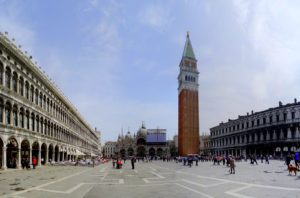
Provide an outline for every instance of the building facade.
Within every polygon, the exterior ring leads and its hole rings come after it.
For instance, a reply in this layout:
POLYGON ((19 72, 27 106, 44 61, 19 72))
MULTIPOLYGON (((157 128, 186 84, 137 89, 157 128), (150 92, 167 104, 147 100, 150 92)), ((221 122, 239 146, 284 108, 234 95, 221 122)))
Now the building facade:
POLYGON ((300 123, 300 104, 295 98, 294 103, 284 105, 279 101, 279 106, 255 113, 253 111, 249 114, 242 116, 238 116, 238 119, 232 120, 229 119, 226 123, 222 123, 210 129, 212 152, 216 155, 227 155, 229 154, 238 156, 241 155, 246 156, 254 154, 257 155, 272 155, 277 157, 281 157, 291 152, 295 152, 300 146, 300 135, 299 131, 300 123))
POLYGON ((211 154, 211 146, 210 135, 201 135, 200 138, 200 154, 203 155, 210 156, 211 154))
POLYGON ((76 154, 81 152, 90 155, 95 155, 98 151, 98 142, 96 134, 93 130, 81 116, 76 109, 36 65, 31 61, 32 57, 25 54, 12 42, 8 38, 5 34, 0 33, 0 165, 2 169, 11 168, 21 168, 21 158, 27 158, 31 162, 33 157, 37 157, 38 165, 46 164, 50 161, 62 161, 75 159, 76 154))
POLYGON ((95 133, 97 137, 98 141, 98 154, 101 158, 102 154, 102 145, 101 140, 102 142, 101 135, 101 131, 98 131, 96 127, 95 129, 95 133))
POLYGON ((110 158, 114 157, 116 153, 116 150, 117 142, 109 141, 108 142, 107 141, 103 147, 103 157, 110 158))
POLYGON ((137 134, 131 135, 129 131, 126 136, 121 135, 118 137, 117 146, 117 152, 118 156, 123 157, 135 156, 140 157, 144 157, 148 156, 152 157, 156 156, 161 157, 165 157, 170 155, 170 150, 166 140, 166 129, 146 129, 145 125, 143 122, 142 125, 137 132, 137 134))
POLYGON ((195 57, 189 36, 187 33, 186 41, 182 58, 179 66, 180 68, 180 72, 178 78, 178 84, 179 82, 178 91, 179 102, 178 105, 178 137, 179 151, 179 155, 198 154, 199 152, 199 116, 198 93, 198 88, 199 86, 198 81, 198 77, 199 73, 197 69, 197 61, 195 57))

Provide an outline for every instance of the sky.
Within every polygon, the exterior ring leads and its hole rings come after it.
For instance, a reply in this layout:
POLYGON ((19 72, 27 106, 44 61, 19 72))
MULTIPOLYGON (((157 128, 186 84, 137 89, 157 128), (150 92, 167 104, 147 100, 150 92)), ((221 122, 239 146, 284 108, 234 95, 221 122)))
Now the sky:
POLYGON ((123 128, 124 133, 129 130, 133 133, 137 131, 143 120, 148 128, 166 128, 168 140, 178 131, 178 103, 177 78, 187 30, 190 32, 190 37, 198 63, 199 77, 200 134, 208 134, 210 128, 230 119, 234 119, 251 111, 255 112, 277 106, 280 100, 285 104, 293 102, 294 98, 300 98, 300 11, 300 1, 288 0, 223 0, 151 0, 147 1, 131 0, 56 0, 50 1, 28 0, 0 0, 0 32, 8 31, 8 37, 12 39, 33 57, 33 61, 49 76, 75 106, 88 123, 102 132, 102 141, 115 140, 123 128))

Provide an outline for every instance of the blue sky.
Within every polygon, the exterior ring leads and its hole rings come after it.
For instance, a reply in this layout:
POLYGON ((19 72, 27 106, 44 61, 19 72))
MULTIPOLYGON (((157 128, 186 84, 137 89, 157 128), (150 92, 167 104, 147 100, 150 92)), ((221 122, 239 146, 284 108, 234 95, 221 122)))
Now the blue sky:
POLYGON ((143 120, 148 128, 166 128, 170 139, 177 131, 177 83, 178 67, 184 46, 186 31, 190 31, 192 44, 197 58, 200 75, 200 123, 201 133, 208 133, 210 128, 227 119, 243 115, 252 110, 257 111, 278 105, 278 101, 285 103, 291 102, 300 95, 300 80, 299 75, 300 53, 300 5, 299 1, 263 0, 235 0, 229 1, 182 0, 147 1, 129 0, 124 1, 106 0, 75 1, 71 0, 51 1, 26 0, 22 1, 8 0, 0 0, 0 32, 9 31, 9 38, 15 38, 17 44, 21 44, 24 51, 26 50, 72 102, 89 123, 102 131, 103 141, 116 139, 122 128, 126 131, 129 127, 132 132, 136 132, 143 120))

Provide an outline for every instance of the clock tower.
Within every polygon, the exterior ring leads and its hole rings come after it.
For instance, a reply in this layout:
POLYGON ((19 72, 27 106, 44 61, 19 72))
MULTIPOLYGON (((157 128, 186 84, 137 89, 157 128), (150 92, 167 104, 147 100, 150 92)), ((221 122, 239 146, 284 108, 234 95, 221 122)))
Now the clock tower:
POLYGON ((187 33, 186 40, 183 53, 179 67, 180 67, 180 72, 178 76, 178 126, 178 137, 179 151, 179 155, 184 156, 191 154, 199 154, 199 145, 200 141, 199 136, 199 115, 198 92, 198 88, 199 86, 198 81, 199 73, 197 69, 197 60, 194 53, 190 40, 189 33, 187 33))

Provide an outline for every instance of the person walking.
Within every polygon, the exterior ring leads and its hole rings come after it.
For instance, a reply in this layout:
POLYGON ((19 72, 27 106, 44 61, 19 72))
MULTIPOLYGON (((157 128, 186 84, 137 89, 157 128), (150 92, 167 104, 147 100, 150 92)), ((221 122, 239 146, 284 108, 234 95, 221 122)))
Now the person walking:
POLYGON ((269 164, 269 158, 267 154, 265 157, 265 163, 269 164))
POLYGON ((24 171, 26 163, 26 162, 25 158, 22 158, 21 163, 22 168, 24 171))
POLYGON ((37 164, 37 160, 35 156, 33 156, 32 161, 33 168, 34 170, 37 164))
POLYGON ((113 158, 112 161, 113 168, 117 167, 116 166, 116 159, 113 158))
POLYGON ((230 164, 230 174, 235 174, 235 162, 233 157, 231 157, 229 158, 230 164))
POLYGON ((295 154, 295 165, 298 169, 299 167, 299 154, 297 151, 295 154))
POLYGON ((132 169, 135 169, 135 165, 136 159, 134 156, 131 158, 131 163, 132 169))
POLYGON ((289 153, 286 157, 286 161, 285 161, 288 169, 289 166, 291 161, 291 155, 289 153))

